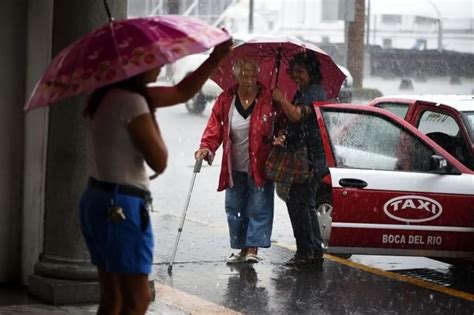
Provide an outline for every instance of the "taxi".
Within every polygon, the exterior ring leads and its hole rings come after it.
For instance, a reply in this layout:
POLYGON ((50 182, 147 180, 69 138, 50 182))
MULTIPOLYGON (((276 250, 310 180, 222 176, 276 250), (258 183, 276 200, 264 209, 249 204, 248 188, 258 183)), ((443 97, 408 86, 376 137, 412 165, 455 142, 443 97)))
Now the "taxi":
POLYGON ((439 145, 400 117, 388 111, 370 106, 347 104, 319 104, 315 102, 316 118, 320 128, 330 173, 325 177, 319 194, 318 209, 321 231, 329 253, 345 254, 394 255, 423 256, 441 258, 460 258, 474 263, 474 171, 455 158, 439 145))
POLYGON ((450 154, 472 170, 474 170, 474 95, 397 95, 395 96, 386 96, 377 98, 371 101, 369 105, 385 109, 390 111, 407 121, 447 150, 450 154))

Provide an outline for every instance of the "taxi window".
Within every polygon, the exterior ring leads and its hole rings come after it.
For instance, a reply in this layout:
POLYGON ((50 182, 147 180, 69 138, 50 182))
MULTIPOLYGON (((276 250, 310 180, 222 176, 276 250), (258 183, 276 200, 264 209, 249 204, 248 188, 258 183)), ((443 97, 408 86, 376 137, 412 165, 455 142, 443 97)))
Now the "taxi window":
POLYGON ((382 117, 367 113, 354 113, 343 111, 335 111, 327 109, 322 112, 331 143, 332 148, 336 161, 336 166, 342 168, 354 168, 393 171, 398 170, 424 172, 428 172, 430 167, 430 158, 435 152, 414 136, 404 131, 401 127, 382 117))
POLYGON ((471 136, 471 143, 473 143, 474 141, 474 112, 463 112, 462 114, 465 120, 467 128, 471 136))
POLYGON ((441 132, 446 134, 450 136, 454 136, 458 135, 460 129, 457 123, 453 117, 448 114, 429 110, 425 110, 422 114, 417 127, 422 133, 426 134, 436 132, 441 132))
POLYGON ((386 102, 382 102, 384 103, 379 103, 375 106, 386 110, 387 110, 398 116, 403 119, 405 119, 407 111, 408 111, 409 104, 398 103, 386 102))
POLYGON ((418 123, 418 129, 442 147, 459 161, 468 167, 472 169, 474 161, 468 148, 469 140, 464 138, 460 131, 460 127, 457 121, 450 115, 446 113, 427 110, 422 113, 422 114, 418 123))

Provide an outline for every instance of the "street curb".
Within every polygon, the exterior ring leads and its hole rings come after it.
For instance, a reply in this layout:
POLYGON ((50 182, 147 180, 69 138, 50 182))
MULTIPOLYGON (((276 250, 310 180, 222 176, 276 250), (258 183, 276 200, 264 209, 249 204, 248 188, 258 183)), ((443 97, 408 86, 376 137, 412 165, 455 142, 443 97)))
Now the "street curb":
POLYGON ((187 314, 200 314, 205 315, 203 314, 237 315, 242 313, 238 312, 205 300, 195 295, 188 294, 183 291, 155 282, 155 288, 158 300, 167 306, 183 312, 187 314))

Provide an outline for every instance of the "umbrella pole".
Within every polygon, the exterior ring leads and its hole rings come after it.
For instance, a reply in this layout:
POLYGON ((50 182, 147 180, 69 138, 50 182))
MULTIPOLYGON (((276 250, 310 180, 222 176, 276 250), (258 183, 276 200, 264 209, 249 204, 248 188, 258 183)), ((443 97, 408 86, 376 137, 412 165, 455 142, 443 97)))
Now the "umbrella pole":
MULTIPOLYGON (((277 55, 275 61, 275 67, 277 75, 274 88, 270 90, 272 90, 278 87, 279 76, 280 72, 281 63, 282 55, 282 50, 281 45, 278 49, 277 55)), ((275 123, 275 117, 273 117, 275 112, 272 111, 272 115, 271 132, 271 139, 273 142, 275 135, 274 136, 275 123)), ((272 104, 274 104, 273 101, 272 104)))
POLYGON ((113 20, 113 16, 112 18, 111 12, 109 6, 107 2, 107 0, 103 0, 104 5, 106 10, 109 21, 110 22, 114 21, 113 20))
POLYGON ((174 246, 170 260, 168 268, 168 274, 170 274, 171 276, 173 263, 175 258, 178 245, 180 239, 184 224, 186 215, 190 200, 195 180, 197 173, 199 173, 201 168, 203 159, 199 158, 200 159, 197 159, 193 170, 193 174, 189 188, 181 219, 180 225, 178 229, 178 233, 174 246))
POLYGON ((274 89, 275 88, 279 87, 278 86, 279 77, 281 64, 282 54, 282 49, 283 48, 279 47, 275 62, 275 66, 277 74, 275 85, 274 89))

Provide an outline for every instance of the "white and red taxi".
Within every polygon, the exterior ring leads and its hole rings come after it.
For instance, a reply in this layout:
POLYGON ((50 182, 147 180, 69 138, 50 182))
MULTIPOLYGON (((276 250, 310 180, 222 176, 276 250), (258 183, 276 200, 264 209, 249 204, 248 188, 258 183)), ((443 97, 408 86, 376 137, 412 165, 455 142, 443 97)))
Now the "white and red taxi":
POLYGON ((349 254, 401 255, 447 258, 466 258, 474 263, 474 172, 453 157, 441 147, 414 127, 394 114, 382 109, 362 105, 344 104, 334 104, 326 105, 314 103, 331 175, 325 178, 318 209, 323 237, 328 244, 328 253, 349 254))
POLYGON ((459 161, 474 171, 474 95, 396 95, 394 96, 385 96, 374 99, 368 105, 373 106, 388 110, 407 121, 440 145, 459 161))

